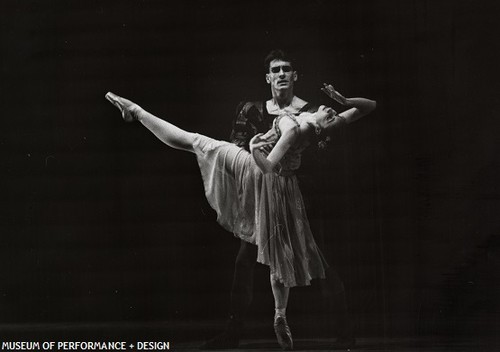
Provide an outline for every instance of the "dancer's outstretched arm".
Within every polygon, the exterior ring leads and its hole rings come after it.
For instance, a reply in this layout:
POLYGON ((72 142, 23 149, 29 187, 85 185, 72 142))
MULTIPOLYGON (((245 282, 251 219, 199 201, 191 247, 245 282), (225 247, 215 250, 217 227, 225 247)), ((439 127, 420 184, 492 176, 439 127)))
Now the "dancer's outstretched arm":
POLYGON ((193 145, 195 134, 181 129, 174 125, 153 115, 140 107, 140 106, 127 99, 118 96, 110 92, 106 93, 106 99, 107 99, 120 110, 125 121, 130 122, 137 120, 139 121, 147 128, 159 139, 170 147, 186 151, 193 152, 193 145))
POLYGON ((376 107, 376 101, 364 98, 345 98, 342 94, 335 90, 333 86, 325 83, 324 88, 320 89, 331 98, 336 101, 342 105, 351 108, 337 115, 344 119, 347 124, 354 122, 372 112, 376 107))

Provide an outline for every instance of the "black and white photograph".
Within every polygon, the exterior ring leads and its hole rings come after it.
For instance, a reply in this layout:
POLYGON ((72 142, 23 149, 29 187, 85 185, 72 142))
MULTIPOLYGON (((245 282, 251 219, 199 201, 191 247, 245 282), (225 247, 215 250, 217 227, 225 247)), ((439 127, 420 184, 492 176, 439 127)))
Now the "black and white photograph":
POLYGON ((196 1, 126 0, 121 1, 9 0, 0 3, 0 87, 3 116, 0 131, 0 351, 332 351, 469 352, 499 350, 500 322, 500 48, 497 43, 499 4, 493 1, 425 0, 196 1))

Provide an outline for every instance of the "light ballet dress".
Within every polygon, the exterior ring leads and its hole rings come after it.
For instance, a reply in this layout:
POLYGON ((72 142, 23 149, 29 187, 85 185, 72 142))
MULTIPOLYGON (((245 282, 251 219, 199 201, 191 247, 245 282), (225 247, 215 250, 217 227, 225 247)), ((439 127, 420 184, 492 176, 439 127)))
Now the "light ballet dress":
MULTIPOLYGON (((216 140, 197 133, 193 145, 203 180, 206 198, 217 214, 218 223, 237 237, 258 247, 257 262, 270 266, 271 276, 288 287, 309 285, 312 278, 325 278, 325 270, 328 266, 314 239, 310 229, 303 200, 295 173, 301 162, 301 154, 307 145, 294 145, 287 151, 274 172, 266 174, 262 172, 249 152, 231 143, 216 140)), ((294 115, 287 114, 277 117, 273 122, 273 127, 261 138, 272 142, 272 148, 280 138, 279 119, 290 118, 298 127, 299 123, 294 115)))

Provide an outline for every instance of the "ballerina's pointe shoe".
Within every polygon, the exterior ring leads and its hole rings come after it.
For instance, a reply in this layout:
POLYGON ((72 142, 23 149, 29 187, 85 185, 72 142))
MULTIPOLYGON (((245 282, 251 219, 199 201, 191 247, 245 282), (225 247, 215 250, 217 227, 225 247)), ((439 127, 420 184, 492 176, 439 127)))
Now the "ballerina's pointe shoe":
POLYGON ((278 343, 282 349, 288 351, 293 349, 293 341, 290 329, 287 323, 286 318, 282 316, 278 316, 274 322, 274 328, 278 343))
POLYGON ((121 97, 113 93, 109 92, 104 97, 119 109, 122 114, 123 119, 127 122, 132 122, 137 120, 137 116, 136 111, 140 107, 138 105, 127 99, 121 97))

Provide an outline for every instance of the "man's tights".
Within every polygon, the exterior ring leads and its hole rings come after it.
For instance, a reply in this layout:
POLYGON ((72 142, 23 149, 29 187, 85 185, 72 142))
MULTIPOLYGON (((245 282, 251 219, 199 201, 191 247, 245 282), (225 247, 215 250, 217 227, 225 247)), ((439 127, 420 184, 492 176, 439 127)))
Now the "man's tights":
POLYGON ((257 246, 241 240, 240 247, 235 263, 235 268, 232 287, 231 290, 231 314, 236 318, 240 320, 244 318, 253 299, 253 294, 254 272, 257 256, 257 246))

